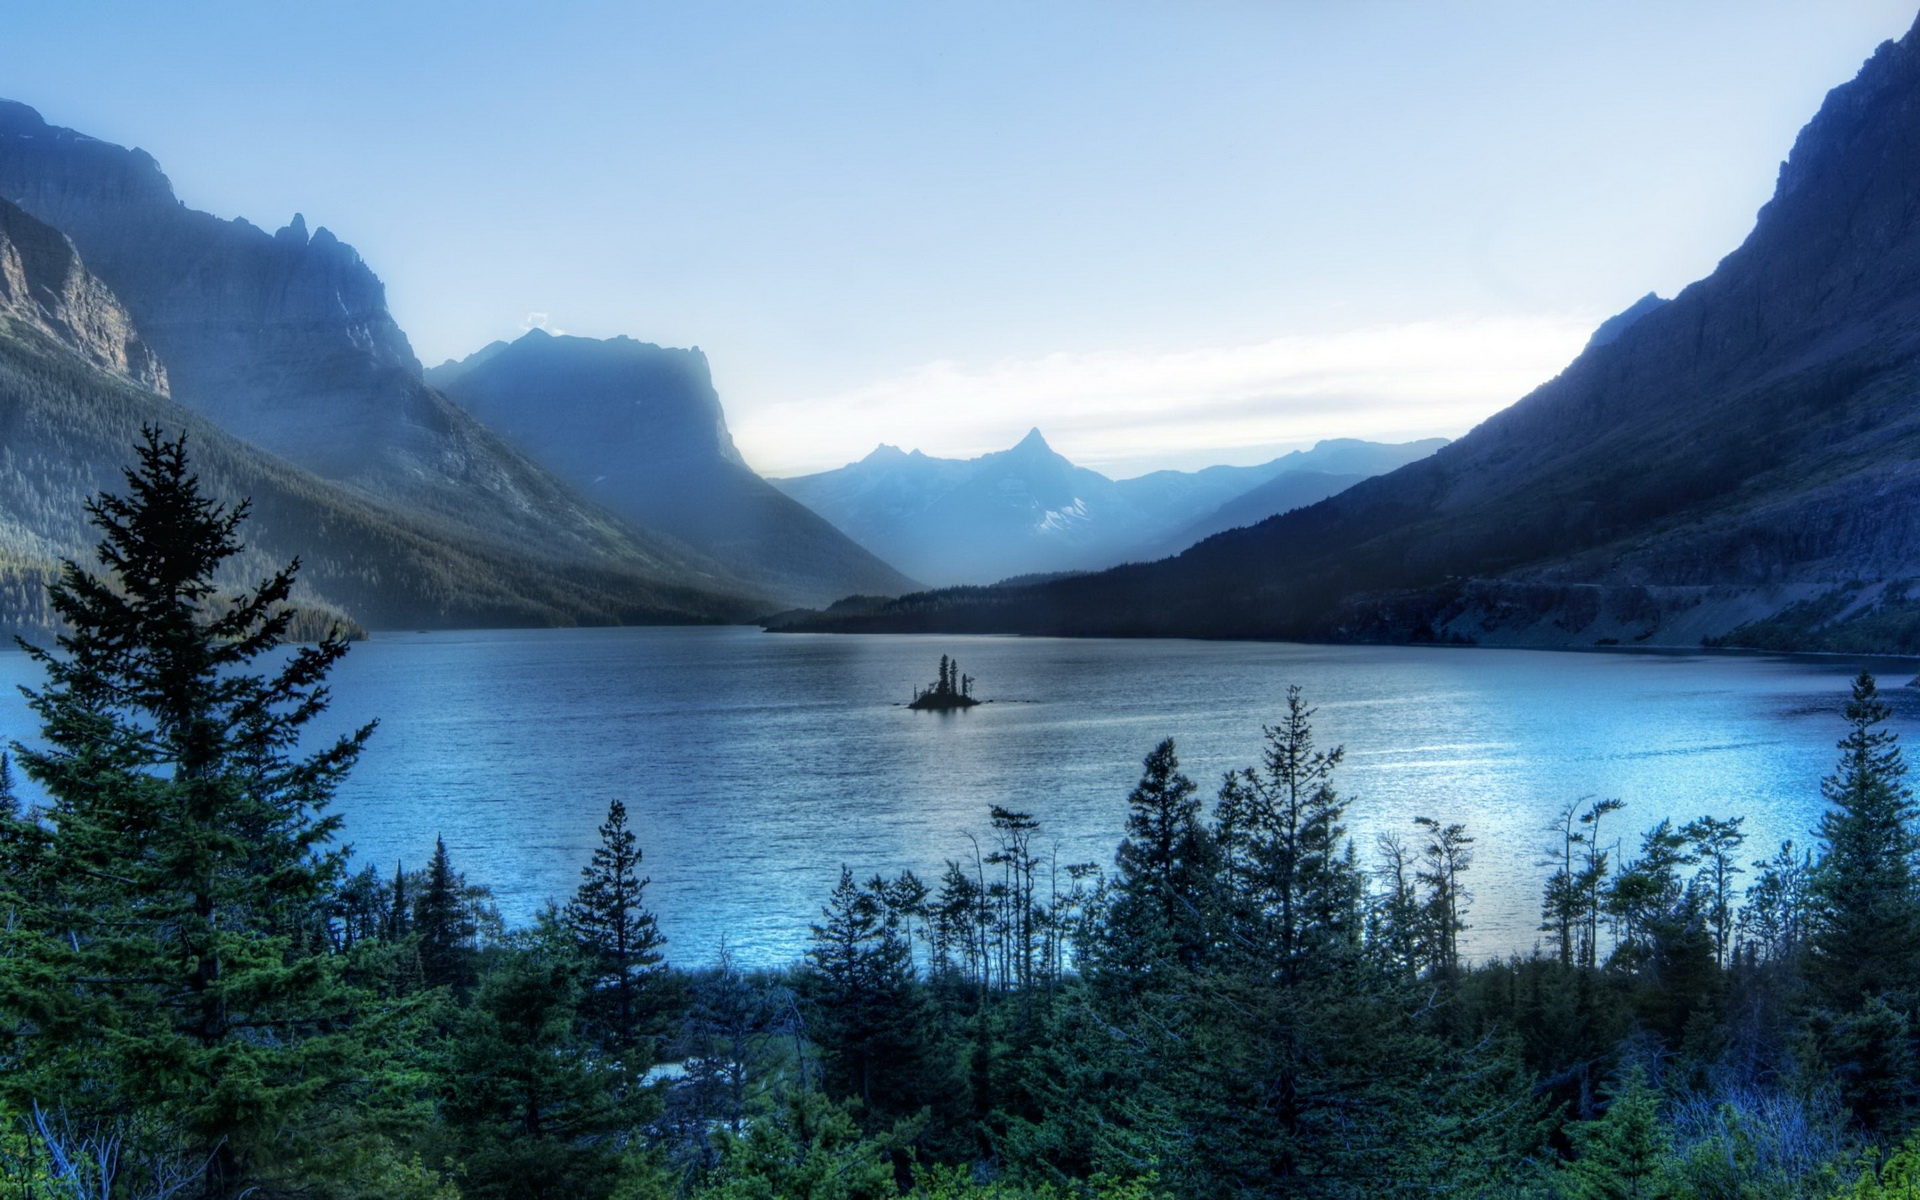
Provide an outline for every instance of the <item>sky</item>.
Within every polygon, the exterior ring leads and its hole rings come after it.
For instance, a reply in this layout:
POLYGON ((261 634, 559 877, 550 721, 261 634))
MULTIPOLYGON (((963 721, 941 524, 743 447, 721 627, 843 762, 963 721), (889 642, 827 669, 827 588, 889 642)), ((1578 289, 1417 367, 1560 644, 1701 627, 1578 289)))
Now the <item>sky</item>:
POLYGON ((740 449, 763 474, 787 475, 839 466, 883 442, 954 457, 1004 448, 1036 426, 1062 454, 1110 474, 1259 460, 1324 437, 1455 437, 1562 369, 1598 322, 1650 290, 1668 296, 1706 273, 1746 235, 1799 128, 1876 47, 1914 23, 1915 0, 1614 0, 1610 2, 1118 0, 495 3, 491 0, 339 0, 325 5, 81 0, 5 5, 0 95, 34 105, 51 121, 154 153, 189 205, 275 229, 298 211, 355 246, 385 282, 395 315, 429 365, 534 327, 705 349, 740 449))

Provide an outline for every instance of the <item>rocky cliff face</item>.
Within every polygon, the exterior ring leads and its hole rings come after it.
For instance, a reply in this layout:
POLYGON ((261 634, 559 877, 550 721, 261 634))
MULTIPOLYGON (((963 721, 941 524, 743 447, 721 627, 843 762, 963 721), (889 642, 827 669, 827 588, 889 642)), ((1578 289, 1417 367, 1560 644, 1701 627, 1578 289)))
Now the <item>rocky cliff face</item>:
POLYGON ((1435 455, 1294 513, 1206 541, 1178 558, 995 598, 996 607, 949 604, 940 622, 971 628, 1369 638, 1436 638, 1541 645, 1736 643, 1920 650, 1920 601, 1908 602, 1905 583, 1920 572, 1920 216, 1920 30, 1881 47, 1852 82, 1834 90, 1800 136, 1750 237, 1710 275, 1665 304, 1642 301, 1555 379, 1435 455))
POLYGON ((85 269, 67 237, 7 201, 0 200, 0 313, 22 326, 40 331, 94 365, 163 396, 168 390, 165 370, 134 329, 131 317, 106 286, 85 269))
POLYGON ((509 345, 495 344, 460 362, 445 364, 429 373, 461 406, 592 500, 644 527, 665 531, 786 603, 821 603, 853 593, 897 594, 917 586, 806 507, 781 493, 752 471, 733 444, 706 359, 699 350, 665 348, 623 337, 601 340, 551 335, 536 329, 509 345))
POLYGON ((48 124, 32 108, 0 101, 0 194, 71 237, 87 263, 118 295, 168 367, 179 398, 242 437, 331 474, 349 474, 370 454, 377 459, 395 443, 421 453, 421 418, 435 415, 418 385, 420 368, 405 337, 386 310, 383 286, 355 252, 324 229, 310 236, 301 217, 271 236, 243 220, 225 221, 182 205, 152 157, 48 124))

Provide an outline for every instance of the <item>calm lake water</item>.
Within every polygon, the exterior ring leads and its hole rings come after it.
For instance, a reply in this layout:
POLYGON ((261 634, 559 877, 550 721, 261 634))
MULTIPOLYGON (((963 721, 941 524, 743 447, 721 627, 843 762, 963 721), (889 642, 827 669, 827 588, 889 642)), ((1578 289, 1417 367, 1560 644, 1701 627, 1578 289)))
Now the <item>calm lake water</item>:
MULTIPOLYGON (((1466 822, 1477 839, 1468 945, 1481 956, 1534 945, 1546 826, 1560 807, 1584 796, 1618 797, 1627 803, 1611 830, 1630 839, 1663 816, 1746 815, 1751 860, 1808 833, 1821 809, 1819 778, 1831 768, 1848 677, 1862 664, 1840 660, 1237 643, 767 634, 744 628, 654 628, 383 635, 354 649, 335 676, 338 726, 378 716, 382 726, 337 802, 356 854, 369 862, 421 864, 438 833, 469 877, 490 884, 510 920, 571 893, 611 799, 625 799, 645 850, 650 900, 680 964, 710 962, 723 938, 743 962, 772 963, 796 957, 843 862, 861 876, 910 868, 935 878, 946 858, 970 857, 992 803, 1034 813, 1060 862, 1110 861, 1141 759, 1162 736, 1176 737, 1183 767, 1210 796, 1222 772, 1253 761, 1291 683, 1305 687, 1323 745, 1346 745, 1340 787, 1351 799, 1348 823, 1366 860, 1378 831, 1408 831, 1415 815, 1466 822), (934 675, 940 653, 954 654, 989 703, 960 714, 913 713, 901 703, 934 675)), ((1920 693, 1902 688, 1912 665, 1878 662, 1902 731, 1920 729, 1920 693)), ((29 734, 29 716, 10 686, 0 698, 0 733, 29 734)), ((0 684, 34 681, 24 656, 0 653, 0 684)))

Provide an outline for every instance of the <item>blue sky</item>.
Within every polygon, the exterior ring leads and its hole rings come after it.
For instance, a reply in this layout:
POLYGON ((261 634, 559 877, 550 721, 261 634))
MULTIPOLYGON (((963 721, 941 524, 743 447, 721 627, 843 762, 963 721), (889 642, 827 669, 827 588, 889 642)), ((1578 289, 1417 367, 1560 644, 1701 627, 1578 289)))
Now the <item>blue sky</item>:
POLYGON ((49 120, 153 152, 189 204, 275 228, 298 210, 356 246, 386 281, 394 311, 429 364, 541 322, 561 331, 704 347, 744 453, 769 474, 832 467, 884 442, 967 455, 1010 444, 1035 424, 1068 456, 1114 473, 1258 458, 1323 436, 1454 436, 1560 369, 1596 322, 1651 289, 1671 295, 1744 238, 1799 127, 1876 46, 1912 24, 1915 0, 1368 3, 1098 2, 538 4, 396 0, 311 6, 72 0, 7 12, 4 95, 38 106, 49 120))

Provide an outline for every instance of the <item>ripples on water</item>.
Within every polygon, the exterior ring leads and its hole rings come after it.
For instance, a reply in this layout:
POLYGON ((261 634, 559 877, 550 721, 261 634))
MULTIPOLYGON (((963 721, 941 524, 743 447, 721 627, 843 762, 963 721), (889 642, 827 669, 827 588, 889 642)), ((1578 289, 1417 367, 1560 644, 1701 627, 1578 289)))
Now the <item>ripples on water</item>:
MULTIPOLYGON (((1804 839, 1820 811, 1819 778, 1831 768, 1851 662, 1697 655, 1648 655, 1208 642, 765 634, 738 628, 511 631, 381 636, 355 648, 334 677, 338 727, 377 715, 382 727, 337 802, 357 856, 383 865, 422 863, 438 833, 468 876, 491 885, 511 920, 571 893, 611 798, 625 799, 645 850, 651 901, 680 964, 710 961, 723 937, 743 961, 768 964, 796 956, 843 862, 862 876, 908 868, 936 877, 945 858, 970 855, 991 803, 1035 813, 1059 862, 1110 861, 1141 759, 1162 736, 1176 737, 1183 766, 1210 797, 1223 771, 1252 762, 1291 682, 1305 687, 1323 745, 1345 744, 1349 826, 1367 860, 1377 831, 1406 831, 1417 814, 1466 822, 1477 839, 1467 946, 1480 956, 1533 945, 1547 824, 1561 806, 1588 795, 1627 801, 1610 828, 1630 840, 1663 816, 1746 815, 1749 859, 1768 855, 1782 838, 1804 839), (912 713, 903 706, 914 686, 932 679, 940 653, 954 654, 989 703, 960 713, 912 713)), ((1920 726, 1920 695, 1898 688, 1912 668, 1881 663, 1902 731, 1920 726)), ((28 732, 28 715, 8 688, 0 730, 28 732)), ((31 681, 23 655, 0 655, 0 682, 31 681)))

